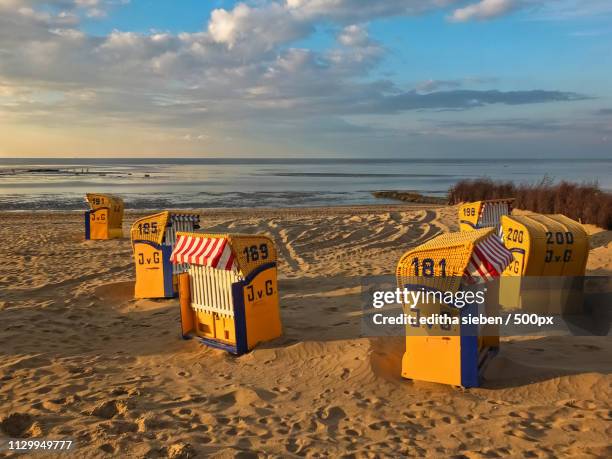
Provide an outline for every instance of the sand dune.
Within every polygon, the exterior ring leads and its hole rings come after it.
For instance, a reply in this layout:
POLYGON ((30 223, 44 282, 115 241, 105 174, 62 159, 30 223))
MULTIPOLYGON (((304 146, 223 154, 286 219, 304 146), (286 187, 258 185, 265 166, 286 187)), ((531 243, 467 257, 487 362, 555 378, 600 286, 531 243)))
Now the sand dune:
MULTIPOLYGON (((74 438, 78 457, 251 457, 339 457, 413 456, 418 457, 612 457, 611 428, 612 341, 607 337, 578 337, 505 338, 500 355, 488 367, 486 387, 468 390, 400 379, 401 338, 359 338, 360 291, 362 275, 392 274, 400 254, 439 233, 456 229, 456 208, 388 207, 204 212, 203 226, 213 231, 264 232, 275 239, 280 255, 280 286, 284 337, 238 358, 179 337, 178 300, 133 300, 133 269, 129 239, 83 242, 81 214, 1 214, 0 237, 5 243, 0 251, 0 421, 0 442, 9 438, 74 438)), ((589 272, 609 275, 612 270, 611 232, 588 228, 593 235, 589 272)), ((128 213, 125 229, 137 216, 128 213)))

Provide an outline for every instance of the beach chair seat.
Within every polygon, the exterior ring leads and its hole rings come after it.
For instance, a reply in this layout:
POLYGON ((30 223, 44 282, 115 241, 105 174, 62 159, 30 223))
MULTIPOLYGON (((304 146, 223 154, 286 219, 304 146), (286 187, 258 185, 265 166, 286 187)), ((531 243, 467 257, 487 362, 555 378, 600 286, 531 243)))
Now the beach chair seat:
POLYGON ((499 335, 497 327, 484 327, 461 323, 463 318, 479 315, 491 316, 497 314, 496 305, 488 300, 480 304, 474 301, 468 304, 454 304, 443 299, 450 293, 473 291, 499 277, 513 257, 502 244, 493 228, 485 228, 471 231, 443 234, 405 253, 398 263, 396 273, 398 288, 420 292, 432 300, 426 301, 424 297, 417 305, 404 304, 404 313, 418 322, 406 325, 406 350, 402 359, 402 376, 409 379, 442 383, 466 387, 480 386, 482 372, 486 364, 499 348, 499 335), (459 322, 454 324, 421 324, 417 321, 437 315, 443 315, 459 322))
POLYGON ((187 337, 194 335, 207 345, 225 350, 240 355, 252 349, 258 344, 279 337, 282 332, 279 305, 277 274, 277 254, 273 241, 268 237, 260 235, 185 233, 179 231, 175 248, 171 256, 171 261, 176 264, 188 264, 187 272, 179 274, 179 283, 182 336, 187 337))
POLYGON ((85 240, 104 240, 124 237, 122 227, 124 211, 124 204, 122 199, 114 195, 108 194, 86 193, 86 201, 91 209, 85 212, 85 240))
POLYGON ((514 199, 510 198, 503 199, 487 200, 466 203, 459 206, 458 211, 460 231, 470 231, 476 229, 491 227, 499 229, 501 216, 511 214, 514 199))
POLYGON ((137 219, 131 227, 131 241, 134 255, 136 279, 135 284, 135 298, 172 298, 178 293, 178 274, 186 270, 186 265, 170 263, 170 257, 175 245, 177 232, 182 231, 192 232, 199 228, 200 217, 198 213, 179 211, 165 211, 137 219))

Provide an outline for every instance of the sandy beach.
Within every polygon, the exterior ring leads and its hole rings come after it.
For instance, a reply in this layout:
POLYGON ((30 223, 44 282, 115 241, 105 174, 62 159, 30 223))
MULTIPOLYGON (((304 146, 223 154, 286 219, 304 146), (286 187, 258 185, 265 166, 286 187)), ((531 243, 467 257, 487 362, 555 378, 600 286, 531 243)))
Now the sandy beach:
MULTIPOLYGON (((607 337, 504 338, 500 354, 487 370, 485 387, 467 390, 401 379, 400 367, 404 344, 401 338, 359 338, 362 276, 393 273, 400 254, 440 233, 458 230, 455 207, 394 205, 335 208, 202 211, 202 228, 212 232, 265 233, 274 239, 278 248, 283 337, 238 358, 180 337, 178 300, 133 300, 134 270, 130 240, 84 241, 82 213, 0 213, 0 354, 0 443, 9 438, 74 439, 74 457, 243 457, 369 457, 388 456, 493 458, 498 457, 612 457, 612 376, 612 341, 607 337)), ((587 274, 608 275, 612 274, 612 232, 586 225, 592 239, 587 274)), ((128 213, 124 222, 124 234, 135 219, 143 214, 128 213)), ((12 457, 18 454, 0 451, 0 457, 12 457)))

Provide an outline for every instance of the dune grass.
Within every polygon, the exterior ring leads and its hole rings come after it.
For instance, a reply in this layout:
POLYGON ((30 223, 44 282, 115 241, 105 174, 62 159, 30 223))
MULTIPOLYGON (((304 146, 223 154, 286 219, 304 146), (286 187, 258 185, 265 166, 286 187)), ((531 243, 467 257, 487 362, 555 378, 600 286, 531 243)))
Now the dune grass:
POLYGON ((596 183, 586 183, 580 184, 563 181, 556 183, 548 178, 543 178, 540 182, 533 184, 516 184, 512 182, 497 182, 489 179, 461 180, 449 189, 449 204, 456 204, 461 202, 503 198, 515 198, 514 207, 541 213, 560 213, 583 223, 590 223, 605 229, 612 229, 612 194, 601 190, 596 183))

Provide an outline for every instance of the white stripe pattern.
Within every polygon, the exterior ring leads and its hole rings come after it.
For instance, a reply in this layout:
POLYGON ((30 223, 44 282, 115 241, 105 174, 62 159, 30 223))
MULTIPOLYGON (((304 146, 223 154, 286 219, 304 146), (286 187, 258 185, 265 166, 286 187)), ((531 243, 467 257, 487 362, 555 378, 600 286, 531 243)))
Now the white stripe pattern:
POLYGON ((496 234, 492 234, 474 247, 465 275, 467 281, 471 283, 483 282, 487 282, 499 277, 504 270, 513 260, 513 255, 502 243, 496 234))
POLYGON ((181 235, 171 256, 171 261, 176 264, 183 263, 210 267, 223 270, 234 270, 236 269, 234 256, 227 238, 211 238, 181 235))

